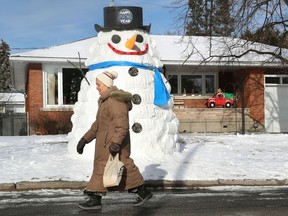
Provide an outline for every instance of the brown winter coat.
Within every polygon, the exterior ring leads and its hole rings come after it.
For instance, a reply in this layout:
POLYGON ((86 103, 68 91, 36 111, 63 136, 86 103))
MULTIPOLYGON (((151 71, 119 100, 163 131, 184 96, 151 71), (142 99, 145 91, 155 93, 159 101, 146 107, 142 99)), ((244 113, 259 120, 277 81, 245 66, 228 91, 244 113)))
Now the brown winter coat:
POLYGON ((83 137, 88 142, 90 142, 96 138, 96 143, 94 159, 94 167, 92 176, 87 186, 87 190, 95 192, 105 192, 108 190, 103 185, 103 175, 105 166, 109 156, 109 147, 112 142, 121 145, 120 155, 119 153, 120 159, 124 164, 125 168, 122 179, 121 184, 126 190, 134 188, 144 184, 144 180, 137 166, 135 166, 134 162, 130 157, 130 145, 129 122, 128 113, 132 106, 131 101, 132 97, 130 93, 119 90, 114 86, 107 91, 104 95, 100 96, 98 103, 98 109, 95 121, 83 137))

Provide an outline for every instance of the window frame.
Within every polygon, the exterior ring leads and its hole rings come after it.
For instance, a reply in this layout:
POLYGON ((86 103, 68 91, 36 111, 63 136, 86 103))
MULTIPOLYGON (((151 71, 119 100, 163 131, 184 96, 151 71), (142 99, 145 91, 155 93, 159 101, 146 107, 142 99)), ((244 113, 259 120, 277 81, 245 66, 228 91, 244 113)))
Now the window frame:
POLYGON ((265 86, 281 86, 279 85, 287 86, 288 84, 288 83, 284 83, 283 81, 284 77, 286 80, 288 77, 288 75, 266 75, 265 74, 264 79, 265 86), (266 82, 266 78, 279 78, 279 83, 272 83, 266 82))
POLYGON ((64 104, 63 97, 64 92, 63 87, 63 69, 76 69, 70 65, 65 64, 65 65, 45 64, 44 63, 42 72, 43 80, 43 109, 47 109, 47 111, 51 110, 55 110, 64 108, 64 110, 68 110, 73 109, 74 105, 75 104, 64 104), (57 83, 58 89, 57 87, 58 95, 58 103, 56 104, 48 104, 48 93, 47 89, 48 85, 48 74, 50 74, 53 73, 57 74, 57 83))
POLYGON ((177 76, 177 83, 178 87, 177 90, 177 94, 173 94, 171 95, 178 96, 209 96, 213 95, 217 91, 218 85, 218 72, 208 72, 194 73, 190 73, 188 72, 184 73, 178 72, 180 73, 172 73, 174 72, 166 74, 168 75, 168 80, 170 77, 171 76, 177 76), (201 75, 201 79, 202 91, 201 93, 190 94, 190 93, 185 95, 182 91, 181 93, 182 85, 182 75, 193 75, 197 76, 201 75), (214 88, 215 92, 213 93, 206 93, 206 78, 207 74, 209 76, 214 76, 214 88))

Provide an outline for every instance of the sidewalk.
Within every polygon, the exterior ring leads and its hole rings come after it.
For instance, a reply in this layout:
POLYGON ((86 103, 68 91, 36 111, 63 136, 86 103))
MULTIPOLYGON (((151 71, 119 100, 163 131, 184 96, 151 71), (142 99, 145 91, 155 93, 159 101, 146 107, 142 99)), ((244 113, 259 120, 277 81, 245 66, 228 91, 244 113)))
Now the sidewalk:
MULTIPOLYGON (((177 181, 170 181, 152 180, 146 181, 147 186, 151 188, 160 189, 174 189, 178 188, 187 189, 192 189, 200 187, 223 186, 288 186, 288 179, 283 180, 271 179, 239 179, 235 180, 231 179, 220 179, 218 180, 199 180, 177 181)), ((31 190, 52 189, 84 189, 87 182, 81 181, 44 181, 36 182, 22 181, 24 182, 10 183, 0 183, 0 191, 24 191, 31 190)))

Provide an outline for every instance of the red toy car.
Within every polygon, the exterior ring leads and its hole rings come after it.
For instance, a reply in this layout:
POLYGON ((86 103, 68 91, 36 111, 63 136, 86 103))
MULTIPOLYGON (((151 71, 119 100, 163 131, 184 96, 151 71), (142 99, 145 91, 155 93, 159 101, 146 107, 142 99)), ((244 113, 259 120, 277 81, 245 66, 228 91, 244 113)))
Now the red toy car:
POLYGON ((206 106, 210 108, 219 107, 219 106, 229 108, 234 105, 234 95, 230 93, 220 92, 221 93, 216 93, 213 97, 208 99, 206 102, 206 106))

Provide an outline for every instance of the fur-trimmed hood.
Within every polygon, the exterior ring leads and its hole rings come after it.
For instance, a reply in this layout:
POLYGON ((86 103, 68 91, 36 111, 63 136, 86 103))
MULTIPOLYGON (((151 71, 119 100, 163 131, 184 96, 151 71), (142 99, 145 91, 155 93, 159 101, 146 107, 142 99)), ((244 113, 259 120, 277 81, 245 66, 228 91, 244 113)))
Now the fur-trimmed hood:
POLYGON ((116 100, 124 102, 131 102, 132 98, 132 94, 128 92, 121 90, 115 90, 117 91, 112 91, 110 94, 110 98, 116 99, 116 100))
POLYGON ((112 86, 104 95, 100 96, 99 101, 103 101, 109 98, 114 99, 121 102, 125 102, 127 104, 129 111, 132 109, 132 94, 128 92, 121 90, 119 90, 116 86, 112 86))
POLYGON ((128 92, 121 90, 115 90, 110 93, 110 98, 114 99, 118 101, 125 102, 127 104, 129 111, 132 109, 132 94, 128 92))

